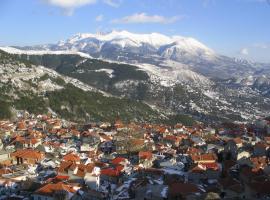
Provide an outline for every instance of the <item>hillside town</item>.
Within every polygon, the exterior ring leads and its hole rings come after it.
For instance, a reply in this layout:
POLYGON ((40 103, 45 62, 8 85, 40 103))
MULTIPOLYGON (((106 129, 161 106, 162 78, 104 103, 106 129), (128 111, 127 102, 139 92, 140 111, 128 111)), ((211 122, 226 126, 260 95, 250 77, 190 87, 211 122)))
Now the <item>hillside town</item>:
POLYGON ((109 199, 113 200, 126 199, 143 200, 190 199, 270 199, 270 193, 270 119, 259 120, 252 125, 240 124, 232 126, 225 125, 213 128, 202 124, 196 124, 190 128, 179 123, 174 126, 161 125, 144 123, 123 123, 120 119, 112 123, 105 122, 99 123, 79 124, 60 119, 51 114, 38 116, 24 114, 14 121, 4 120, 0 121, 0 132, 1 136, 0 145, 0 199, 24 200, 28 199, 39 200, 102 200, 109 199))

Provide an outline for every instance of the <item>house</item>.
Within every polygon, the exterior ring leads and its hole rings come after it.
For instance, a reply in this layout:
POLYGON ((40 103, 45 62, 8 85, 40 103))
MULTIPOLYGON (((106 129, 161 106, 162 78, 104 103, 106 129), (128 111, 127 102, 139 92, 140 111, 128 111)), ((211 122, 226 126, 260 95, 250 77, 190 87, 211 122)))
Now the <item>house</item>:
POLYGON ((215 163, 217 159, 217 158, 216 154, 212 153, 208 153, 208 154, 195 155, 191 155, 192 161, 195 163, 204 164, 211 163, 215 163))
POLYGON ((85 183, 89 189, 94 190, 98 190, 100 185, 100 169, 101 171, 100 167, 93 165, 92 164, 92 169, 88 168, 86 173, 85 174, 84 179, 85 183))
POLYGON ((48 200, 63 199, 68 200, 70 199, 75 195, 76 191, 72 186, 61 182, 54 184, 51 183, 47 184, 34 192, 32 195, 33 200, 48 200))
POLYGON ((127 159, 123 157, 117 157, 113 159, 112 158, 111 163, 114 165, 119 165, 126 166, 128 163, 129 165, 129 163, 128 159, 127 159))
POLYGON ((16 152, 12 153, 11 152, 11 157, 15 163, 16 161, 17 163, 17 165, 22 164, 36 164, 36 163, 41 161, 45 156, 44 153, 31 149, 23 149, 21 150, 17 150, 16 152))
POLYGON ((25 121, 23 120, 17 123, 17 130, 20 131, 26 131, 27 129, 27 125, 25 121))
POLYGON ((70 154, 66 154, 63 158, 63 161, 75 163, 79 164, 80 162, 80 157, 77 155, 73 153, 68 153, 70 154))
POLYGON ((179 146, 182 139, 182 138, 177 136, 171 135, 167 135, 163 138, 163 142, 166 144, 170 145, 174 147, 178 147, 179 146))
POLYGON ((217 180, 219 177, 221 173, 221 167, 217 164, 219 163, 206 163, 204 164, 196 164, 192 167, 191 168, 188 173, 188 179, 196 183, 198 183, 203 180, 210 180, 208 179, 215 180, 213 179, 217 180))
POLYGON ((100 170, 100 182, 107 182, 115 184, 117 184, 121 182, 122 182, 122 172, 124 168, 122 165, 118 165, 113 167, 104 168, 100 170))
POLYGON ((152 167, 154 159, 152 152, 148 151, 140 151, 138 155, 139 157, 139 163, 142 167, 147 168, 148 168, 152 167))

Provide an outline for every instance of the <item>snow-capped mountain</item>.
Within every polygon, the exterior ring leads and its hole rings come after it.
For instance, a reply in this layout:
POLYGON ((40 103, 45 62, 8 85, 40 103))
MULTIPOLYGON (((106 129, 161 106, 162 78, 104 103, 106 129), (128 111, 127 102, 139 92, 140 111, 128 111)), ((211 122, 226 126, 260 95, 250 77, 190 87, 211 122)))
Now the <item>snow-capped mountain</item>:
POLYGON ((38 63, 54 69, 60 73, 70 76, 110 94, 144 101, 149 104, 175 113, 190 113, 203 118, 218 118, 239 120, 244 119, 250 119, 268 112, 270 77, 270 66, 220 55, 210 48, 193 38, 178 36, 166 36, 158 33, 146 34, 137 34, 124 31, 114 31, 106 34, 77 34, 66 40, 57 43, 27 47, 17 47, 19 52, 10 48, 2 49, 12 53, 26 54, 28 59, 38 63), (68 56, 58 57, 54 53, 67 55, 71 52, 82 52, 77 54, 84 57, 71 60, 68 56), (46 62, 55 59, 60 59, 59 63, 46 62), (88 55, 99 60, 89 59, 88 55), (41 58, 32 58, 38 54, 41 58), (68 66, 60 64, 70 62, 68 66))
POLYGON ((139 34, 131 33, 127 31, 113 31, 106 34, 77 34, 70 38, 64 41, 61 41, 54 45, 44 45, 33 47, 34 49, 57 50, 79 51, 95 55, 95 53, 99 53, 101 57, 103 54, 106 55, 105 51, 111 48, 124 51, 127 53, 135 53, 147 55, 153 55, 160 56, 166 58, 177 58, 182 55, 198 56, 207 59, 215 59, 215 52, 203 44, 196 40, 192 38, 178 36, 174 36, 170 37, 158 33, 144 34, 139 34))
POLYGON ((226 79, 245 75, 254 71, 253 63, 245 62, 224 56, 218 54, 210 48, 193 38, 180 36, 168 36, 157 33, 145 34, 137 34, 126 31, 114 31, 104 34, 91 34, 87 33, 83 34, 77 34, 66 40, 53 44, 41 45, 30 47, 24 47, 21 49, 30 50, 42 50, 63 51, 82 52, 90 55, 95 58, 105 59, 115 61, 130 63, 130 64, 143 63, 152 64, 158 66, 166 60, 170 60, 177 61, 178 63, 188 65, 189 69, 209 77, 210 78, 219 78, 226 79))

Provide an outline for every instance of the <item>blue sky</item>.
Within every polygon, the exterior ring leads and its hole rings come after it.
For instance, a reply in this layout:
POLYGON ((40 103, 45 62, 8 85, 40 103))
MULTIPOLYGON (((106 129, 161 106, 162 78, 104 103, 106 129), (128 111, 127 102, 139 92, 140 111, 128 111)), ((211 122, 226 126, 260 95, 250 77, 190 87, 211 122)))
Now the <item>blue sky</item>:
POLYGON ((117 30, 127 30, 132 32, 141 33, 159 32, 168 35, 180 35, 193 37, 202 42, 219 53, 231 56, 246 58, 259 61, 270 62, 270 0, 0 0, 0 45, 28 45, 48 43, 54 43, 60 40, 68 38, 74 34, 81 32, 91 32, 117 30))

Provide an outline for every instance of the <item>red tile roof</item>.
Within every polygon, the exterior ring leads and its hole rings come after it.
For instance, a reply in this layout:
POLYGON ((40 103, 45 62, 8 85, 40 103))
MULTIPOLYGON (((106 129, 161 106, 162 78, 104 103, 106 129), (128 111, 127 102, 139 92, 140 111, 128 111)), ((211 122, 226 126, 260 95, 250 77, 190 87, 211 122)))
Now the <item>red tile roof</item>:
POLYGON ((215 162, 217 158, 218 157, 214 154, 210 153, 209 154, 195 155, 191 155, 193 161, 196 162, 215 162))
POLYGON ((122 157, 118 157, 114 158, 111 162, 112 164, 117 165, 123 163, 127 161, 127 159, 122 157))
POLYGON ((148 151, 140 151, 139 154, 139 158, 142 159, 147 160, 152 159, 153 155, 152 152, 148 151))
POLYGON ((65 184, 61 182, 54 184, 48 184, 46 185, 34 192, 35 194, 39 194, 47 196, 52 196, 56 193, 55 192, 59 191, 63 191, 63 190, 68 192, 71 193, 75 193, 76 191, 69 185, 65 184))
POLYGON ((77 155, 73 153, 69 153, 71 154, 66 154, 63 158, 64 161, 79 162, 80 161, 80 157, 77 155))
POLYGON ((122 165, 118 165, 114 168, 110 168, 102 169, 100 173, 103 175, 105 175, 115 177, 119 176, 124 167, 122 165))
POLYGON ((24 149, 20 150, 15 151, 17 152, 11 153, 12 158, 13 157, 18 157, 26 159, 30 159, 28 158, 32 159, 41 160, 44 156, 44 154, 38 151, 31 149, 24 149))

